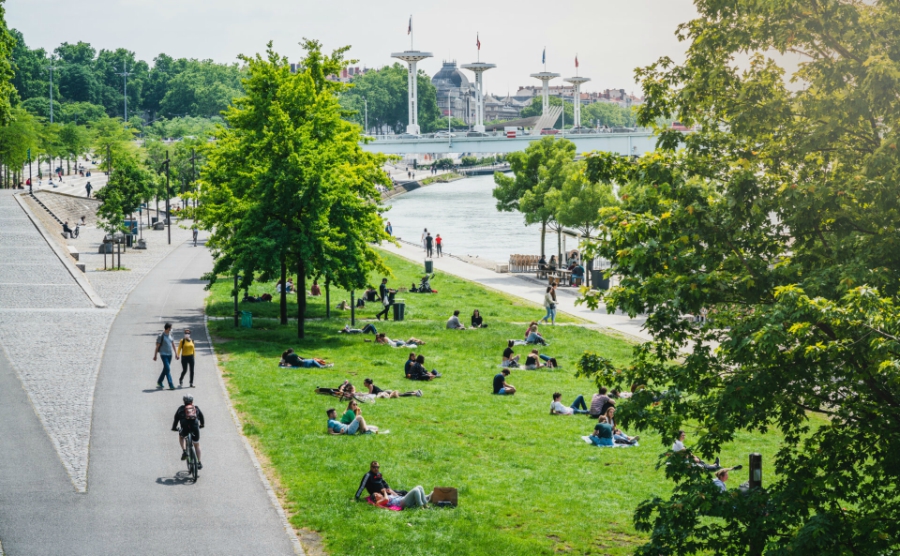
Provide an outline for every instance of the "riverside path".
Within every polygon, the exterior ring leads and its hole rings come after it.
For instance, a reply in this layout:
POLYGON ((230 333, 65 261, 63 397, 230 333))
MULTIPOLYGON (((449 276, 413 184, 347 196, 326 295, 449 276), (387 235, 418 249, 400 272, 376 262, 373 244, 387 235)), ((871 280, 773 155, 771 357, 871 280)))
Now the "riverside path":
MULTIPOLYGON (((106 315, 114 309, 91 309, 82 294, 53 265, 61 262, 45 255, 37 229, 3 196, 0 203, 0 253, 6 254, 4 264, 27 262, 34 252, 32 266, 45 269, 56 283, 31 286, 36 294, 45 288, 71 299, 70 307, 29 309, 30 302, 48 304, 46 295, 30 295, 28 288, 18 288, 15 307, 6 308, 0 295, 0 326, 11 329, 11 317, 29 326, 31 316, 50 321, 61 316, 68 325, 28 328, 35 338, 17 336, 8 330, 0 334, 0 424, 0 542, 6 556, 159 555, 190 553, 201 555, 303 554, 290 532, 236 426, 208 343, 202 310, 205 291, 200 276, 211 269, 211 259, 206 249, 183 244, 164 256, 133 289, 116 314, 108 316, 111 324, 105 346, 89 328, 103 326, 103 322, 89 320, 90 310, 106 315), (54 389, 52 373, 46 380, 32 380, 30 368, 16 368, 15 341, 33 345, 41 334, 59 334, 61 354, 46 358, 48 364, 63 370, 90 350, 101 354, 95 389, 87 401, 88 422, 77 421, 54 428, 56 420, 66 421, 68 414, 56 415, 40 409, 46 393, 64 401, 65 393, 54 389), (172 391, 155 389, 161 363, 152 361, 155 338, 165 321, 173 322, 176 332, 190 326, 197 345, 196 388, 172 391), (170 429, 175 411, 188 391, 207 417, 201 434, 204 468, 196 485, 187 479, 176 436, 170 429), (68 426, 90 436, 83 469, 71 462, 59 439, 68 426), (79 337, 92 343, 80 347, 79 337)), ((0 272, 0 282, 19 279, 23 272, 0 272)), ((48 354, 38 350, 32 355, 39 360, 48 354)), ((83 445, 74 441, 72 451, 83 445)))

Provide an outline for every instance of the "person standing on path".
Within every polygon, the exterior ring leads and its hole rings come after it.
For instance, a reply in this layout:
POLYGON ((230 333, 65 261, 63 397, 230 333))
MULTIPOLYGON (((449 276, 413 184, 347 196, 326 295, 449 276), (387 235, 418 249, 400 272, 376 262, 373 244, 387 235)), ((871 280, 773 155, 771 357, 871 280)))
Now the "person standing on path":
POLYGON ((438 257, 442 257, 442 239, 440 235, 441 234, 437 234, 435 239, 436 249, 438 257))
POLYGON ((382 314, 387 321, 390 308, 392 303, 390 295, 392 290, 387 287, 387 278, 383 278, 379 288, 379 293, 384 308, 383 311, 376 314, 376 319, 381 320, 382 314))
POLYGON ((192 234, 193 244, 196 248, 197 244, 198 236, 199 231, 197 225, 193 224, 191 230, 192 228, 192 234))
POLYGON ((164 378, 168 381, 170 391, 175 389, 171 375, 171 371, 170 367, 172 358, 174 354, 174 340, 171 333, 172 325, 167 322, 164 326, 164 331, 157 337, 155 353, 152 360, 157 361, 157 354, 161 357, 163 364, 163 369, 157 381, 157 388, 162 390, 163 386, 162 382, 164 378))
POLYGON ((433 241, 434 241, 430 233, 425 236, 426 256, 430 259, 433 255, 433 241))
POLYGON ((426 237, 428 234, 428 232, 427 228, 425 228, 422 235, 421 240, 421 244, 422 242, 423 249, 427 249, 426 244, 426 237))
POLYGON ((93 188, 89 181, 88 183, 87 181, 86 187, 85 185, 86 195, 87 198, 91 198, 91 192, 93 188))
POLYGON ((188 370, 190 370, 189 381, 190 388, 194 388, 195 348, 194 343, 191 337, 191 330, 186 328, 183 337, 179 343, 176 356, 181 358, 182 370, 179 381, 179 387, 183 387, 183 380, 188 370))
POLYGON ((546 310, 546 314, 541 320, 541 322, 547 322, 548 320, 555 321, 555 299, 554 299, 551 286, 547 286, 545 294, 543 304, 546 310))

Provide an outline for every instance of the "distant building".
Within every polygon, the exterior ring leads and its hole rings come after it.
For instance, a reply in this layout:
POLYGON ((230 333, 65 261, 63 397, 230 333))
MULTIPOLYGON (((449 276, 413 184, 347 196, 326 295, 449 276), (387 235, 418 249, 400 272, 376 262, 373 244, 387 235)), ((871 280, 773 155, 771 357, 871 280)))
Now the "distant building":
POLYGON ((485 94, 485 122, 501 120, 511 120, 519 118, 521 111, 529 104, 517 100, 508 94, 504 99, 499 99, 489 94, 485 94))
MULTIPOLYGON (((607 89, 601 92, 581 92, 581 104, 589 104, 597 102, 605 102, 619 105, 626 108, 643 103, 643 98, 628 93, 623 89, 607 89)), ((529 105, 534 98, 539 98, 541 94, 541 85, 521 86, 513 97, 515 100, 529 105)), ((573 101, 574 89, 572 85, 561 85, 559 86, 549 86, 549 92, 550 96, 561 98, 569 102, 573 101)))
POLYGON ((458 67, 456 61, 443 61, 441 70, 432 77, 432 84, 436 87, 437 103, 438 107, 443 117, 450 116, 461 120, 468 124, 473 124, 475 119, 476 91, 474 85, 458 67))
MULTIPOLYGON (((339 75, 330 75, 326 78, 332 81, 337 81, 345 83, 350 82, 355 77, 367 73, 371 69, 363 67, 362 68, 358 67, 349 67, 342 69, 341 74, 339 75)), ((291 73, 296 73, 301 65, 297 63, 291 63, 290 66, 291 73)))

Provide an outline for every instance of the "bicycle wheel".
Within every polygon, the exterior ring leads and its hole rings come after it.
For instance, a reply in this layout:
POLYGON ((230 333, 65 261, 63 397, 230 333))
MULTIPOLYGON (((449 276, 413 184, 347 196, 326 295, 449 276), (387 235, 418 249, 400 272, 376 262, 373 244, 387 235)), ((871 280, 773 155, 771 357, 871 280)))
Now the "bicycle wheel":
POLYGON ((194 482, 197 482, 199 469, 197 457, 193 443, 190 449, 190 453, 189 460, 191 463, 190 470, 194 482))

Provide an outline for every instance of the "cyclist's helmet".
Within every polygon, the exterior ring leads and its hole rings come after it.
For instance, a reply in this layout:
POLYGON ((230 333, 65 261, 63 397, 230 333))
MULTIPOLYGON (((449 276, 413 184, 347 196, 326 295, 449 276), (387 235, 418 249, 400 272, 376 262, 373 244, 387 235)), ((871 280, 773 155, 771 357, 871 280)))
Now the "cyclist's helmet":
POLYGON ((185 405, 192 404, 194 399, 192 395, 186 395, 183 397, 183 401, 185 405))

